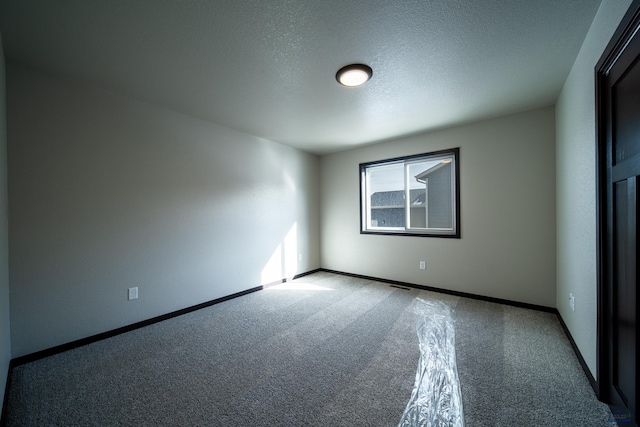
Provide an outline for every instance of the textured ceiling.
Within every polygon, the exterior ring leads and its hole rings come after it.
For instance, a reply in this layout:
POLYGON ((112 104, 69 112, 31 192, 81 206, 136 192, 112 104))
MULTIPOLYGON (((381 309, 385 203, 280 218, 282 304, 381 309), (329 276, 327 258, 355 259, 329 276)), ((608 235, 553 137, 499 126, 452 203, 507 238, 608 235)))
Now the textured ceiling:
POLYGON ((165 0, 0 0, 0 26, 7 60, 26 63, 274 141, 321 154, 419 132, 554 104, 601 0, 367 0, 257 0, 187 1, 165 0), (366 63, 375 70, 372 80, 360 88, 343 88, 335 82, 335 72, 348 63, 366 63))

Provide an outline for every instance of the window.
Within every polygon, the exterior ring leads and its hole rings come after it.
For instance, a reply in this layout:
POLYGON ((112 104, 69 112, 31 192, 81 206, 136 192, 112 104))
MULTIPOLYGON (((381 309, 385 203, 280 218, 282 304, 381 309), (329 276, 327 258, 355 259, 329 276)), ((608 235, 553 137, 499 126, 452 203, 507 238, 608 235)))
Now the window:
POLYGON ((459 148, 435 152, 360 164, 361 200, 361 233, 390 234, 460 238, 459 167, 459 148))

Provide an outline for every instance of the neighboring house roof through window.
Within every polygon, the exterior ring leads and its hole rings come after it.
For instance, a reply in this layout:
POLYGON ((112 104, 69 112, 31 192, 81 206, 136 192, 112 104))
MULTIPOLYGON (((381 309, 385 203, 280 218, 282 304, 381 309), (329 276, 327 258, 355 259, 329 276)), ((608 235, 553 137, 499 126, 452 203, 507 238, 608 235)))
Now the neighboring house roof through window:
MULTIPOLYGON (((380 208, 384 207, 389 208, 394 207, 401 208, 405 208, 405 192, 402 190, 392 191, 377 192, 371 195, 371 208, 380 208)), ((411 205, 424 205, 426 193, 424 189, 414 189, 410 191, 411 205)))
POLYGON ((419 182, 424 183, 429 176, 431 174, 443 167, 450 164, 450 162, 444 162, 444 161, 438 163, 434 166, 430 168, 415 176, 415 179, 419 182))

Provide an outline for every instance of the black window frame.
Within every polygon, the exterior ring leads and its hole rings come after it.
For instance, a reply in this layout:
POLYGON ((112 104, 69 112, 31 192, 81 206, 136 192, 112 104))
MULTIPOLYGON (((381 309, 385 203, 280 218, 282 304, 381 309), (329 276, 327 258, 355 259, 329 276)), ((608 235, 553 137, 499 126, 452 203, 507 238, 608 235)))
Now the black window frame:
MULTIPOLYGON (((460 195, 460 147, 441 150, 362 163, 359 166, 359 173, 360 183, 359 187, 360 197, 360 234, 409 236, 447 238, 461 238, 460 195), (404 227, 395 229, 368 227, 367 221, 368 215, 368 199, 366 183, 366 172, 368 168, 396 164, 404 164, 411 163, 423 159, 427 160, 431 158, 435 159, 449 156, 453 158, 452 173, 453 204, 452 213, 452 230, 406 227, 406 222, 404 227)), ((403 190, 406 194, 407 188, 403 190)))

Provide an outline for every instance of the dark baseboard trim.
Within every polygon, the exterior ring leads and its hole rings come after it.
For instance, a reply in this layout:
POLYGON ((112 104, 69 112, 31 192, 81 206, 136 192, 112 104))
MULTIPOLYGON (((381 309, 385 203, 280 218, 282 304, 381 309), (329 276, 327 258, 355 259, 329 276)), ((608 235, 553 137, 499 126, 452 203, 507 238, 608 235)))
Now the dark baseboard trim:
POLYGON ((599 396, 599 387, 598 383, 591 373, 591 372, 575 342, 568 328, 559 312, 557 312, 557 316, 562 327, 568 339, 587 378, 592 388, 597 396, 599 396))
MULTIPOLYGON (((9 365, 4 396, 2 412, 0 416, 0 427, 4 427, 6 423, 6 413, 13 368, 31 362, 121 334, 217 304, 264 289, 267 286, 259 286, 244 291, 199 304, 109 331, 74 341, 30 354, 12 359, 9 365)), ((468 293, 450 290, 363 275, 344 272, 322 268, 318 268, 310 271, 298 274, 292 279, 296 279, 319 272, 325 272, 380 282, 398 286, 419 289, 490 302, 556 314, 589 382, 598 396, 598 384, 591 373, 564 321, 556 308, 549 307, 468 293)), ((285 278, 278 282, 274 282, 273 285, 286 282, 285 278)))
POLYGON ((262 285, 262 289, 266 289, 273 286, 279 285, 286 282, 287 281, 286 278, 285 278, 272 282, 262 285))
MULTIPOLYGON (((8 378, 11 376, 11 368, 18 366, 89 344, 121 334, 128 332, 185 314, 239 297, 264 289, 264 288, 286 282, 288 280, 284 278, 267 285, 259 286, 223 297, 172 312, 99 334, 84 338, 50 348, 15 358, 11 360, 8 378)), ((317 269, 297 274, 293 279, 306 276, 322 270, 317 269)))
POLYGON ((252 293, 263 289, 263 286, 259 286, 250 289, 213 300, 175 311, 106 332, 84 338, 43 350, 26 355, 14 358, 11 362, 13 367, 19 366, 28 363, 70 350, 134 330, 201 309, 252 293))
POLYGON ((438 288, 429 286, 420 285, 388 279, 379 278, 363 275, 344 272, 326 269, 319 269, 319 271, 327 272, 352 277, 376 281, 393 285, 413 288, 435 292, 473 299, 479 300, 522 308, 529 309, 557 314, 557 310, 555 308, 532 304, 491 297, 463 292, 438 288))
POLYGON ((294 280, 299 278, 313 274, 319 272, 324 271, 326 271, 320 268, 318 268, 310 271, 298 274, 293 277, 294 280))
MULTIPOLYGON (((4 393, 3 404, 2 410, 0 416, 0 427, 6 426, 6 413, 7 409, 13 368, 28 363, 64 352, 70 350, 147 326, 182 315, 217 304, 261 290, 267 287, 286 282, 288 280, 283 278, 282 280, 271 283, 267 285, 256 287, 179 310, 102 333, 29 354, 11 359, 9 365, 4 393)), ((321 269, 316 269, 308 272, 297 274, 293 279, 316 273, 321 269)))
POLYGON ((14 365, 13 360, 11 360, 8 367, 5 389, 4 393, 2 410, 0 416, 0 427, 5 427, 7 424, 6 413, 8 405, 10 385, 11 385, 11 376, 12 370, 14 365))
POLYGON ((443 289, 386 279, 326 269, 318 269, 321 271, 347 276, 386 283, 396 286, 415 288, 462 297, 508 305, 523 308, 551 313, 556 315, 588 380, 597 397, 599 388, 596 380, 591 373, 567 326, 556 308, 549 307, 525 303, 473 294, 443 289))

